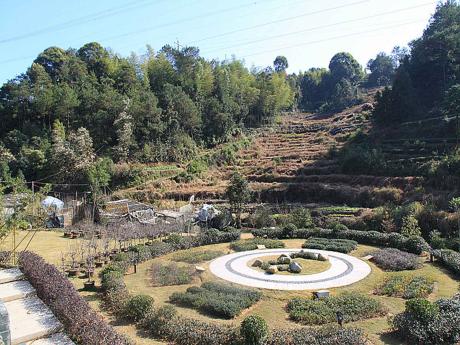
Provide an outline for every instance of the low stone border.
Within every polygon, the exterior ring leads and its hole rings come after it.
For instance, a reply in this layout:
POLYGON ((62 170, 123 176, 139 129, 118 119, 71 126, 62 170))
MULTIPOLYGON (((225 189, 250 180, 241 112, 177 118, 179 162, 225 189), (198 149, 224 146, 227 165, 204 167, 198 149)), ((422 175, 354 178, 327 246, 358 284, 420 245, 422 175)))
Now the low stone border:
POLYGON ((270 249, 266 250, 257 250, 234 253, 220 257, 212 261, 210 265, 210 271, 218 277, 231 282, 252 287, 279 290, 314 290, 338 287, 352 284, 361 280, 371 273, 371 269, 369 265, 363 261, 350 255, 334 252, 321 250, 309 249, 306 251, 317 253, 321 253, 329 256, 331 267, 323 272, 309 275, 271 275, 267 273, 260 272, 247 266, 248 262, 254 259, 274 255, 287 254, 300 251, 302 249, 270 249))

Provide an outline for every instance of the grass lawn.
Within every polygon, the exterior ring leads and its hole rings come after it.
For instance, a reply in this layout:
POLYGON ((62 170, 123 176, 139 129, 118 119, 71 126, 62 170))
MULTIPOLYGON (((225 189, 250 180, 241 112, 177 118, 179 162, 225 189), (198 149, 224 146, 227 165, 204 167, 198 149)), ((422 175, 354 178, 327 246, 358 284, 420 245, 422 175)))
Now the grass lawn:
MULTIPOLYGON (((271 328, 294 328, 302 326, 289 320, 285 307, 288 300, 294 297, 311 297, 311 291, 287 291, 263 290, 263 297, 258 303, 233 320, 214 319, 189 308, 177 307, 178 312, 182 315, 202 320, 215 322, 223 324, 238 324, 249 314, 258 314, 266 320, 271 328)), ((354 291, 366 294, 373 294, 373 290, 387 278, 393 275, 420 275, 430 278, 436 282, 434 291, 429 297, 430 301, 443 297, 450 297, 458 291, 459 285, 459 280, 438 265, 426 262, 421 269, 413 271, 391 272, 385 272, 371 263, 372 272, 369 276, 357 283, 347 286, 330 290, 332 295, 348 291, 354 291)), ((149 269, 154 259, 139 265, 137 274, 129 274, 125 276, 125 281, 130 292, 134 294, 147 294, 154 298, 156 306, 168 304, 169 296, 174 292, 184 292, 189 286, 197 286, 206 281, 224 281, 209 273, 209 261, 199 264, 207 270, 195 279, 192 284, 176 286, 152 287, 149 280, 149 269)), ((65 252, 77 241, 65 238, 62 232, 44 231, 37 233, 27 249, 37 252, 49 262, 59 266, 61 252, 65 252)), ((83 297, 97 310, 120 332, 132 338, 135 343, 141 345, 162 343, 150 339, 140 332, 132 325, 118 323, 101 310, 100 297, 97 293, 80 291, 83 297)), ((351 323, 347 325, 363 328, 369 336, 371 342, 375 344, 402 344, 399 340, 392 337, 388 333, 387 316, 351 323)), ((381 301, 389 310, 389 314, 396 314, 404 309, 405 300, 401 298, 374 295, 373 297, 381 301)), ((224 255, 232 252, 227 244, 218 244, 201 247, 200 250, 221 251, 224 255)), ((361 245, 349 255, 361 257, 376 249, 375 247, 361 245)), ((297 240, 285 240, 286 248, 300 248, 304 240, 297 240)), ((78 278, 70 279, 77 289, 81 289, 85 280, 78 278)), ((174 253, 155 259, 161 262, 170 262, 174 253)), ((0 245, 0 249, 11 248, 11 238, 0 245)), ((28 232, 19 232, 18 242, 25 236, 28 232)), ((27 242, 27 237, 18 249, 22 250, 27 242)), ((250 234, 244 234, 248 239, 250 234)))
MULTIPOLYGON (((294 261, 299 263, 302 267, 302 273, 293 273, 286 271, 279 271, 275 274, 282 275, 308 275, 318 273, 325 271, 330 268, 330 261, 307 260, 309 259, 296 258, 294 261)), ((279 255, 274 256, 266 256, 260 257, 260 260, 267 262, 271 260, 277 261, 279 255)), ((256 259, 250 260, 247 264, 250 268, 259 272, 266 272, 259 267, 252 267, 252 265, 257 258, 256 259)))

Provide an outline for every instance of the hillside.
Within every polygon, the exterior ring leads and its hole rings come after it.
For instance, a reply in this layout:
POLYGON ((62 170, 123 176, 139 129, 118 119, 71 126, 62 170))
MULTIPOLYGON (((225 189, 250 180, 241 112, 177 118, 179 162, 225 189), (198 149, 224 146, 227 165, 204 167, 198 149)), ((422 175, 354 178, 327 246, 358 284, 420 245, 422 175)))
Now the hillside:
MULTIPOLYGON (((218 201, 224 197, 225 188, 232 173, 237 170, 248 179, 250 187, 256 194, 254 201, 274 203, 293 202, 305 203, 318 202, 334 204, 360 204, 359 197, 366 193, 383 194, 386 187, 396 187, 408 193, 421 181, 416 177, 369 176, 342 174, 338 156, 331 153, 342 149, 350 138, 359 131, 369 131, 371 127, 369 119, 369 108, 375 94, 374 90, 366 95, 364 103, 347 109, 339 113, 321 114, 289 113, 283 116, 277 124, 254 133, 250 147, 240 150, 237 154, 236 163, 228 166, 211 168, 191 182, 178 184, 169 178, 155 179, 140 186, 121 191, 117 194, 152 201, 157 198, 186 201, 193 195, 200 201, 212 200, 218 201)), ((394 150, 394 157, 399 157, 398 143, 390 143, 387 150, 394 150)), ((415 160, 419 152, 413 149, 405 157, 411 154, 415 160)))

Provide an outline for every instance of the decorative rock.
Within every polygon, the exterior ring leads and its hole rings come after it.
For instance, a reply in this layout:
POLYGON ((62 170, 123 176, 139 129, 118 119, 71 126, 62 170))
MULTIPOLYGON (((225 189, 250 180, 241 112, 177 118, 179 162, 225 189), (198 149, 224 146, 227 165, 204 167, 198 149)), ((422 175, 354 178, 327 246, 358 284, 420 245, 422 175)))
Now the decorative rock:
POLYGON ((306 257, 307 258, 313 260, 319 260, 319 255, 321 254, 311 252, 307 252, 305 253, 306 257))
POLYGON ((277 259, 277 263, 280 264, 290 264, 291 260, 291 258, 286 255, 282 254, 284 255, 282 255, 277 259))
POLYGON ((261 267, 263 263, 263 261, 259 259, 257 259, 253 262, 252 267, 261 267))
POLYGON ((328 261, 329 259, 328 255, 320 253, 318 256, 318 260, 321 261, 328 261))
POLYGON ((285 265, 283 264, 281 265, 277 265, 278 271, 282 272, 284 271, 288 271, 289 269, 289 265, 285 264, 285 265))
POLYGON ((302 271, 302 267, 298 262, 292 261, 294 262, 291 262, 289 266, 289 270, 294 273, 300 273, 302 271))
POLYGON ((199 273, 202 273, 206 271, 207 270, 203 267, 199 266, 195 266, 195 270, 199 273))
POLYGON ((257 245, 257 249, 266 249, 265 245, 257 245))
POLYGON ((277 266, 269 266, 269 268, 265 271, 270 274, 274 274, 278 272, 278 270, 277 266))

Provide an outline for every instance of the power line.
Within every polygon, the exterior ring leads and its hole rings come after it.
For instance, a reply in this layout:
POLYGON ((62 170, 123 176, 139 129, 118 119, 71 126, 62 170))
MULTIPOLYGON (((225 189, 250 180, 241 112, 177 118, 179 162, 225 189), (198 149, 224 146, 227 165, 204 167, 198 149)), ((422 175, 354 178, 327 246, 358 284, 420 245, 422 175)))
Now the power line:
POLYGON ((228 49, 248 45, 265 41, 278 38, 299 34, 313 31, 317 30, 355 22, 376 18, 392 14, 408 11, 419 8, 435 4, 433 2, 426 3, 395 10, 384 12, 377 14, 338 22, 330 24, 323 25, 301 30, 290 32, 272 36, 266 37, 259 39, 245 42, 224 47, 216 48, 209 50, 207 50, 203 53, 208 53, 219 50, 224 49, 228 49))
POLYGON ((210 39, 217 38, 229 35, 236 33, 254 29, 274 24, 280 23, 297 19, 312 15, 319 14, 339 9, 358 5, 369 1, 371 0, 363 0, 355 2, 333 7, 328 8, 316 11, 304 13, 299 15, 289 17, 271 21, 251 26, 244 28, 234 30, 220 34, 209 36, 202 39, 190 42, 190 44, 193 44, 208 40, 210 39))
MULTIPOLYGON (((63 30, 71 27, 76 26, 87 23, 93 21, 113 16, 120 13, 144 7, 149 5, 155 1, 149 0, 137 0, 128 3, 124 5, 108 9, 84 16, 65 22, 58 24, 45 27, 36 31, 31 32, 3 39, 0 40, 0 44, 16 41, 40 35, 49 32, 53 32, 63 30)), ((155 3, 167 1, 165 0, 159 0, 155 3)))
POLYGON ((336 36, 325 39, 318 40, 305 42, 293 45, 285 46, 274 49, 267 50, 254 53, 246 55, 241 57, 243 59, 249 57, 278 51, 282 49, 287 49, 310 45, 311 44, 316 44, 325 42, 338 39, 362 35, 369 33, 376 32, 389 29, 405 26, 416 23, 424 22, 427 20, 418 20, 414 21, 408 22, 401 24, 383 27, 378 29, 362 31, 348 34, 336 36))
MULTIPOLYGON (((161 28, 168 27, 174 25, 196 20, 215 15, 223 13, 230 12, 240 9, 257 5, 261 1, 253 1, 250 3, 231 7, 224 9, 213 11, 200 15, 192 17, 184 18, 180 20, 175 21, 158 25, 147 27, 143 29, 132 31, 130 32, 101 39, 101 41, 108 41, 123 37, 155 30, 161 28)), ((279 0, 264 0, 264 3, 268 2, 277 1, 279 0)), ((371 1, 369 0, 363 0, 366 1, 371 1)))

